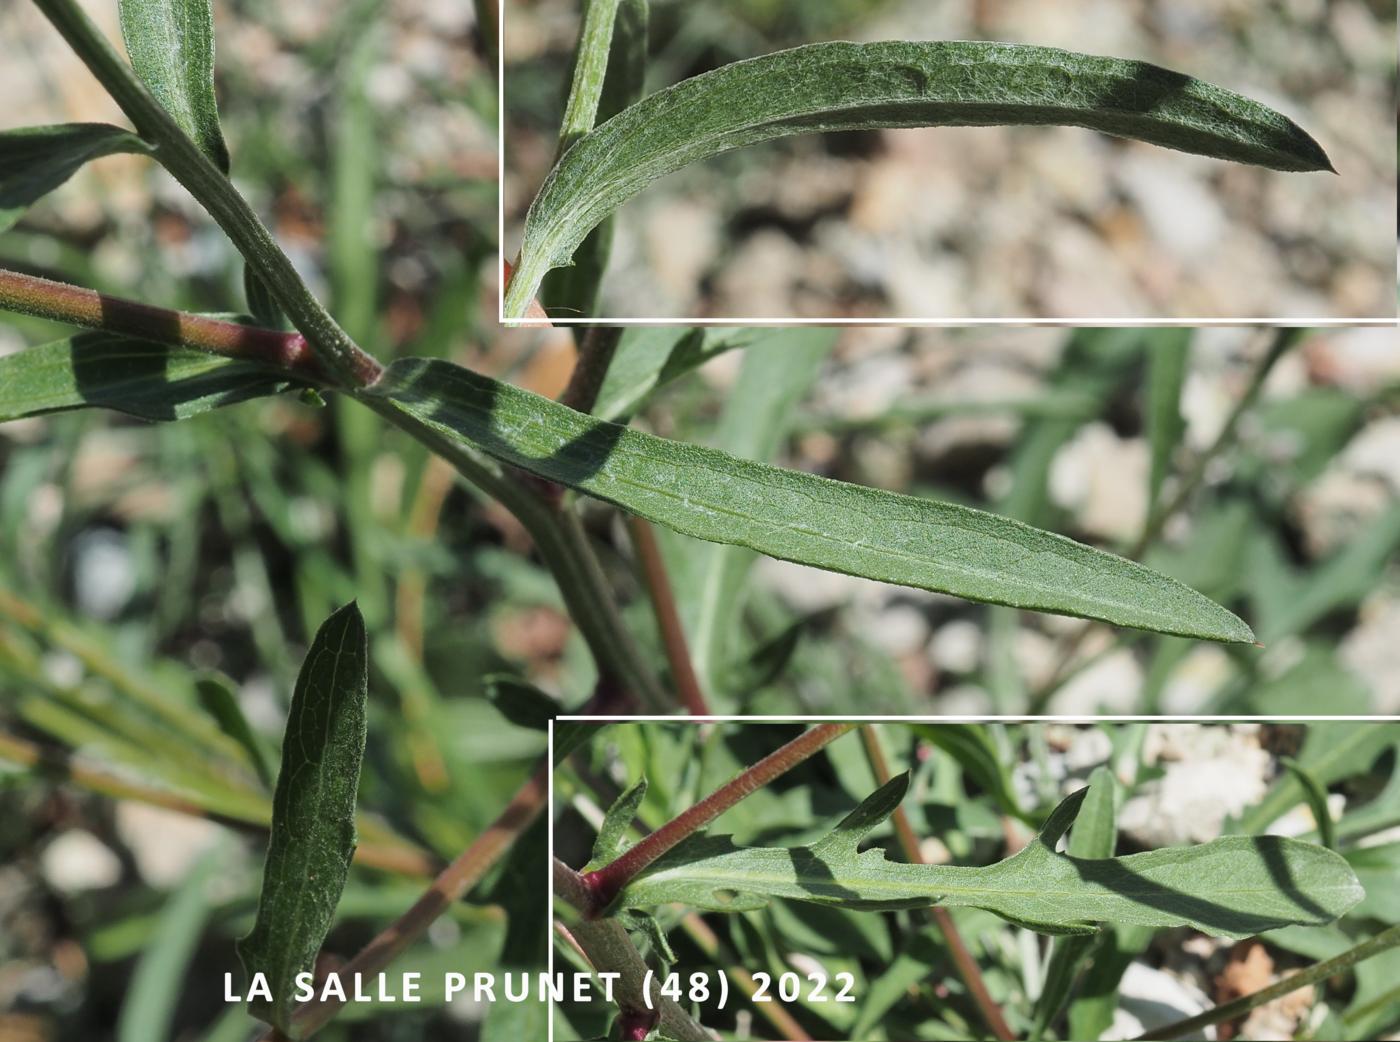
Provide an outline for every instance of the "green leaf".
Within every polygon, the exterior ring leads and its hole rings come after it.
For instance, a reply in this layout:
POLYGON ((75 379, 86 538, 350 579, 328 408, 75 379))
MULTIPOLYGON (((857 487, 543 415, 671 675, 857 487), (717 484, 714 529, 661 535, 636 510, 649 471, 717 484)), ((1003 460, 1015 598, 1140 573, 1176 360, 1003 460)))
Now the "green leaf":
POLYGON ((1188 368, 1193 330, 1168 330, 1159 334, 1161 342, 1152 345, 1149 354, 1147 425, 1150 446, 1149 515, 1157 509, 1163 485, 1171 469, 1172 457, 1183 436, 1185 424, 1181 411, 1181 394, 1188 368))
POLYGON ((667 440, 594 419, 541 397, 439 360, 406 359, 395 362, 377 384, 358 393, 361 399, 385 412, 402 412, 446 438, 528 472, 610 502, 654 522, 699 539, 745 546, 770 556, 812 566, 991 603, 1098 619, 1120 625, 1226 642, 1252 642, 1252 632, 1239 618, 1191 589, 1135 563, 1008 519, 965 507, 858 486, 736 458, 721 451, 667 440))
POLYGON ((220 127, 214 87, 214 32, 211 0, 119 0, 122 34, 134 71, 176 123, 225 175, 230 171, 229 155, 220 127))
POLYGON ((551 721, 566 710, 558 701, 528 682, 508 674, 492 674, 482 679, 486 697, 506 719, 517 726, 532 730, 547 732, 551 721))
POLYGON ((0 233, 13 226, 36 200, 61 185, 84 164, 94 159, 118 153, 149 154, 152 148, 139 137, 118 127, 102 124, 64 124, 16 129, 0 133, 0 233))
POLYGON ((1331 850, 1337 850, 1335 827, 1327 799, 1327 793, 1310 772, 1293 758, 1285 757, 1280 761, 1302 788, 1304 797, 1317 825, 1322 845, 1331 850))
MULTIPOLYGON (((1072 857, 1092 859, 1111 858, 1115 852, 1117 839, 1116 812, 1116 782, 1111 770, 1100 765, 1090 776, 1087 795, 1070 835, 1067 851, 1072 857)), ((1041 993, 1035 1005, 1035 1025, 1031 1037, 1038 1040, 1068 1002, 1075 979, 1098 938, 1079 935, 1057 938, 1054 942, 1041 993)))
POLYGON ((317 632, 299 674, 291 703, 273 809, 271 832, 255 926, 236 948, 248 975, 264 973, 274 999, 249 1001, 249 1012, 289 1034, 296 974, 310 971, 334 917, 355 848, 355 804, 366 738, 367 640, 363 618, 353 602, 334 613, 317 632))
POLYGON ((816 43, 723 66, 652 94, 583 137, 563 157, 543 185, 528 213, 520 261, 504 305, 506 318, 523 318, 546 270, 569 264, 575 250, 590 230, 653 181, 688 164, 739 147, 798 133, 927 126, 1072 125, 1194 153, 1286 171, 1330 170, 1332 165, 1318 143, 1285 116, 1237 93, 1150 64, 1025 45, 981 42, 892 42, 816 43))
POLYGON ((637 782, 619 796, 608 810, 600 827, 593 847, 591 859, 582 871, 593 871, 611 862, 623 853, 627 846, 626 836, 648 791, 646 777, 641 777, 637 782))
POLYGON ((643 327, 626 330, 606 375, 593 413, 603 419, 623 423, 636 413, 654 392, 726 351, 745 346, 752 334, 748 330, 726 335, 714 335, 701 328, 643 327))
POLYGON ((1037 837, 1019 853, 989 867, 917 865, 889 862, 880 847, 857 853, 858 844, 898 806, 907 791, 907 774, 881 787, 823 838, 804 848, 737 848, 728 837, 704 837, 683 844, 636 877, 618 896, 613 911, 675 903, 710 911, 755 910, 777 897, 857 909, 884 910, 942 905, 982 908, 1023 927, 1050 934, 1086 934, 1107 923, 1163 928, 1186 925, 1217 936, 1243 937, 1294 923, 1317 925, 1334 921, 1365 896, 1351 868, 1339 855, 1320 847, 1280 837, 1230 837, 1193 847, 1168 848, 1116 858, 1083 858, 1056 852, 1056 845, 1078 815, 1088 789, 1072 794, 1052 813, 1037 837))
POLYGON ((189 348, 170 347, 103 332, 88 332, 0 357, 0 422, 37 414, 84 407, 105 407, 151 421, 179 420, 223 406, 287 391, 294 384, 280 371, 250 361, 225 358, 189 348))
POLYGON ((240 706, 232 682, 226 676, 211 673, 199 677, 195 682, 196 693, 201 704, 219 726, 221 731, 237 742, 247 754, 258 776, 267 787, 271 788, 275 782, 263 743, 253 731, 240 706))
POLYGON ((994 799, 1002 811, 1024 821, 1030 820, 1016 796, 1009 773, 985 725, 965 723, 940 723, 930 725, 920 724, 912 725, 911 730, 919 737, 952 757, 971 780, 994 799))

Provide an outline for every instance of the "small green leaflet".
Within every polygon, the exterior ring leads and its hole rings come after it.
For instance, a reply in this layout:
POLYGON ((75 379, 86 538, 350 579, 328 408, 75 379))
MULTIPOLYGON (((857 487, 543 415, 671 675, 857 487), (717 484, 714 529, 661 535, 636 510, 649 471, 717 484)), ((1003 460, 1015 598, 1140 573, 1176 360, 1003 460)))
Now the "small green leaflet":
POLYGON ((105 124, 65 124, 32 127, 0 132, 0 233, 13 226, 34 202, 66 181, 84 164, 94 159, 118 153, 150 154, 150 147, 145 141, 126 130, 105 124))
POLYGON ((1081 858, 1056 852, 1056 846, 1078 814, 1088 790, 1083 788, 1060 803, 1032 843, 1013 856, 989 867, 914 865, 887 861, 882 847, 858 852, 858 844, 900 804, 908 788, 907 774, 878 789, 820 841, 801 848, 737 848, 728 837, 701 837, 681 845, 634 879, 614 901, 613 912, 673 903, 710 911, 741 911, 762 908, 775 897, 857 909, 886 910, 940 905, 980 907, 1016 924, 1045 934, 1085 934, 1106 923, 1163 928, 1186 925, 1216 936, 1243 937, 1291 924, 1320 925, 1334 921, 1365 896, 1353 870, 1340 856, 1321 847, 1281 837, 1228 837, 1197 846, 1164 849, 1114 858, 1081 858))
POLYGON ((723 66, 652 94, 585 135, 564 156, 546 180, 529 211, 519 263, 505 301, 505 318, 523 318, 547 270, 566 265, 589 231, 653 181, 688 164, 739 147, 797 133, 928 126, 1071 125, 1207 156, 1288 171, 1330 170, 1332 164, 1310 135, 1280 113, 1234 92, 1150 64, 1025 45, 979 42, 890 42, 816 43, 723 66))
POLYGON ((557 403, 440 360, 406 359, 395 362, 376 385, 358 393, 382 411, 402 411, 453 441, 539 476, 623 507, 641 517, 701 540, 745 546, 767 555, 812 566, 991 603, 1103 620, 1114 624, 1225 642, 1253 642, 1251 629, 1229 611, 1183 585, 1135 563, 1009 519, 965 507, 858 486, 734 457, 721 451, 660 438, 578 413, 557 403))
POLYGON ((230 169, 229 153, 221 132, 214 88, 214 32, 211 0, 119 0, 122 33, 134 71, 178 125, 224 174, 230 169))
POLYGON ((105 407, 151 421, 179 420, 223 406, 288 390, 293 384, 281 371, 252 362, 221 357, 189 348, 170 347, 105 332, 89 332, 0 357, 0 422, 36 414, 85 407, 105 407))
POLYGON ((264 973, 274 1001, 249 1001, 249 1012, 290 1035, 295 975, 311 970, 334 917, 355 848, 355 805, 366 738, 367 644, 365 625, 354 602, 336 611, 317 631, 299 674, 292 699, 274 800, 270 839, 256 921, 252 932, 236 945, 247 974, 264 973))

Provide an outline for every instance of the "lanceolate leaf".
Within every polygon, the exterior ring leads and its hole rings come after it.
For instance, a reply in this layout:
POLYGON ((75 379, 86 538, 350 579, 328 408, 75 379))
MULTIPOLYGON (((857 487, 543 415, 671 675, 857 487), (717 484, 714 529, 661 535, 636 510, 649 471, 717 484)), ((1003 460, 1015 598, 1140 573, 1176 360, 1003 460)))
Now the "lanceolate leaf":
POLYGON ((888 861, 881 847, 857 853, 858 844, 900 804, 909 783, 906 774, 878 790, 822 839, 804 848, 736 848, 728 837, 701 838, 682 845, 635 878, 614 901, 613 911, 675 903, 712 911, 754 910, 776 897, 858 909, 900 909, 935 905, 980 907, 1024 927, 1048 934, 1084 934, 1107 922, 1160 928, 1187 925, 1217 936, 1240 937, 1291 924, 1319 925, 1335 920, 1365 896, 1353 871, 1339 855, 1320 847, 1280 837, 1231 837, 1192 847, 1169 848, 1115 858, 1082 858, 1056 852, 1056 846, 1079 812, 1088 789, 1070 795, 1051 815, 1037 837, 1017 854, 989 867, 913 865, 888 861))
POLYGON ((316 634, 298 677, 290 708, 274 802, 270 841, 254 930, 236 948, 248 974, 265 973, 274 1001, 250 1001, 249 1012, 288 1032, 293 1003, 295 974, 311 970, 335 914, 355 847, 355 803, 366 738, 367 644, 364 621, 353 602, 332 615, 316 634))
POLYGON ((362 398, 385 411, 401 410, 453 440, 536 475, 619 505, 642 517, 700 539, 749 547, 770 556, 836 571, 992 603, 1099 619, 1115 624, 1226 642, 1252 642, 1252 632, 1238 617, 1189 588, 1137 564, 1011 520, 970 508, 858 486, 736 458, 717 450, 667 440, 588 417, 549 400, 438 360, 399 360, 362 398))
POLYGON ((90 160, 118 153, 148 154, 151 148, 139 137, 118 127, 102 124, 66 124, 17 129, 0 133, 0 233, 12 226, 36 200, 65 182, 77 169, 90 160))
POLYGON ((1024 45, 978 42, 817 43, 727 65, 648 96, 585 136, 563 157, 540 190, 527 218, 520 263, 506 300, 505 317, 522 318, 546 270, 567 264, 588 231, 654 180, 688 164, 742 146, 797 133, 879 128, 1021 124, 1074 125, 1184 151, 1287 171, 1328 170, 1331 165, 1319 144, 1285 116, 1238 94, 1149 64, 1024 45))
POLYGON ((197 143, 206 156, 225 174, 229 169, 229 155, 221 132, 214 89, 214 32, 211 0, 120 0, 120 14, 123 37, 135 72, 179 126, 197 143))
POLYGON ((182 419, 226 405, 283 392, 294 386, 282 372, 250 361, 231 359, 191 349, 165 346, 105 332, 90 332, 0 357, 0 422, 26 416, 81 407, 105 407, 153 421, 182 419))
POLYGON ((1147 416, 1151 461, 1149 481, 1149 514, 1156 511, 1173 456, 1184 433, 1185 422, 1181 412, 1181 395, 1190 358, 1191 342, 1194 332, 1190 330, 1167 330, 1158 334, 1157 342, 1149 345, 1149 396, 1147 416))

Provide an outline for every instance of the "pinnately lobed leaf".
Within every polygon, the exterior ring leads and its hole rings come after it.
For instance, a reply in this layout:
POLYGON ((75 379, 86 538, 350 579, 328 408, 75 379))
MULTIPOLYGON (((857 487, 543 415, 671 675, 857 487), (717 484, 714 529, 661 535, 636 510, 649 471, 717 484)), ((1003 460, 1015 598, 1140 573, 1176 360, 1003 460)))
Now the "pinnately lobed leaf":
POLYGON ((1175 149, 1285 171, 1331 170, 1323 148, 1287 117, 1242 95, 1151 64, 1026 45, 982 42, 891 42, 817 43, 729 64, 654 93, 615 116, 578 141, 553 169, 529 210, 518 268, 506 298, 505 318, 522 318, 546 270, 568 264, 587 232, 651 182, 686 165, 738 147, 804 132, 936 126, 1041 125, 1078 126, 1175 149))
POLYGON ((395 362, 376 385, 360 393, 362 400, 384 412, 403 411, 451 440, 535 475, 617 505, 641 517, 701 540, 745 546, 767 555, 833 571, 1015 607, 1092 618, 1119 625, 1224 642, 1253 642, 1249 627, 1229 611, 1180 583, 1135 563, 1028 525, 971 508, 864 487, 733 457, 721 451, 665 439, 589 417, 557 403, 440 360, 406 359, 395 362))
POLYGON ((179 126, 220 170, 227 174, 231 163, 220 125, 214 87, 214 32, 211 0, 119 0, 122 33, 134 71, 179 126))
POLYGON ((283 372, 254 362, 223 357, 190 348, 169 347, 106 332, 89 332, 0 357, 0 422, 48 412, 87 407, 105 407, 151 421, 177 420, 253 398, 279 393, 293 386, 283 372))
POLYGON ((264 973, 274 1001, 250 1000, 248 1011, 289 1034, 296 974, 310 971, 334 917, 355 848, 355 805, 366 738, 367 644, 365 625, 354 602, 333 613, 317 632, 299 674, 290 707, 274 801, 269 845, 254 929, 236 945, 247 974, 264 973))
POLYGON ((150 146, 142 139, 128 131, 107 124, 64 124, 32 127, 0 132, 0 233, 13 226, 34 202, 66 181, 84 164, 97 158, 120 153, 150 154, 150 146))
POLYGON ((673 903, 711 911, 754 910, 776 897, 856 909, 900 909, 935 905, 980 907, 1026 928, 1049 934, 1086 934, 1107 923, 1163 928, 1186 925, 1216 936, 1243 937, 1292 924, 1319 925, 1334 921, 1365 896, 1353 870, 1339 855, 1322 847, 1276 836, 1224 838, 1196 846, 1163 849, 1121 857, 1083 858, 1055 851, 1089 792, 1083 788, 1059 804, 1032 843, 1011 857, 988 867, 914 865, 888 861, 881 847, 858 852, 858 844, 898 806, 907 791, 907 774, 877 790, 821 840, 802 848, 737 848, 728 837, 702 837, 683 844, 629 882, 611 907, 613 912, 673 903))

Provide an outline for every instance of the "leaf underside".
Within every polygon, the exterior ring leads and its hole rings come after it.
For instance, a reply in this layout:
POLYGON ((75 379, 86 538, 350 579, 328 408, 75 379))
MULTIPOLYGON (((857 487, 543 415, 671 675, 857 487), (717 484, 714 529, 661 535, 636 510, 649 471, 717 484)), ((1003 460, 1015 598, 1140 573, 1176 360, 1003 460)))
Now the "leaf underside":
POLYGON ((90 332, 31 348, 0 358, 0 422, 27 416, 82 407, 105 407, 151 421, 177 420, 253 398, 281 393, 294 385, 282 372, 253 362, 222 357, 188 348, 171 347, 104 332, 90 332))
POLYGON ((1078 126, 1173 149, 1285 171, 1331 170, 1330 162, 1319 144, 1287 117, 1239 94, 1151 64, 1026 45, 982 42, 890 42, 817 43, 737 62, 697 76, 643 98, 578 141, 555 166, 530 208, 507 318, 520 318, 546 270, 567 265, 588 231, 653 181, 688 164, 740 147, 797 133, 936 126, 1043 125, 1078 126))
POLYGON ((586 416, 549 400, 439 360, 406 359, 396 362, 375 386, 361 393, 407 413, 456 442, 535 475, 608 501, 651 521, 699 539, 748 547, 769 556, 835 571, 991 603, 1096 619, 1119 625, 1224 642, 1253 642, 1249 627, 1229 611, 1180 583, 1135 563, 1009 519, 965 507, 858 486, 737 458, 713 449, 664 439, 586 416))
POLYGON ((0 133, 0 233, 13 226, 33 203, 68 180, 80 167, 91 160, 118 153, 149 154, 150 148, 144 140, 121 128, 104 124, 88 123, 30 127, 0 133))
POLYGON ((353 602, 332 615, 317 632, 299 674, 290 707, 274 801, 270 838, 256 920, 252 932, 236 944, 247 974, 264 973, 274 1001, 250 1000, 248 1011, 289 1034, 296 974, 311 970, 334 917, 355 848, 355 803, 366 738, 367 642, 364 621, 353 602))
POLYGON ((1334 921, 1365 896, 1353 870, 1340 856, 1321 847, 1281 837, 1227 837, 1197 846, 1164 849, 1114 858, 1082 858, 1056 852, 1056 845, 1076 817, 1089 790, 1083 788, 1060 803, 1033 842, 1011 857, 988 867, 914 865, 888 861, 881 847, 858 852, 858 844, 898 806, 907 791, 907 774, 881 787, 822 840, 802 848, 737 848, 727 836, 698 838, 681 845, 634 879, 619 895, 611 911, 676 903, 711 911, 758 910, 776 897, 856 909, 902 909, 935 905, 980 907, 1018 925, 1046 934, 1085 934, 1108 922, 1156 928, 1190 926, 1213 935, 1239 938, 1292 924, 1319 925, 1334 921))

